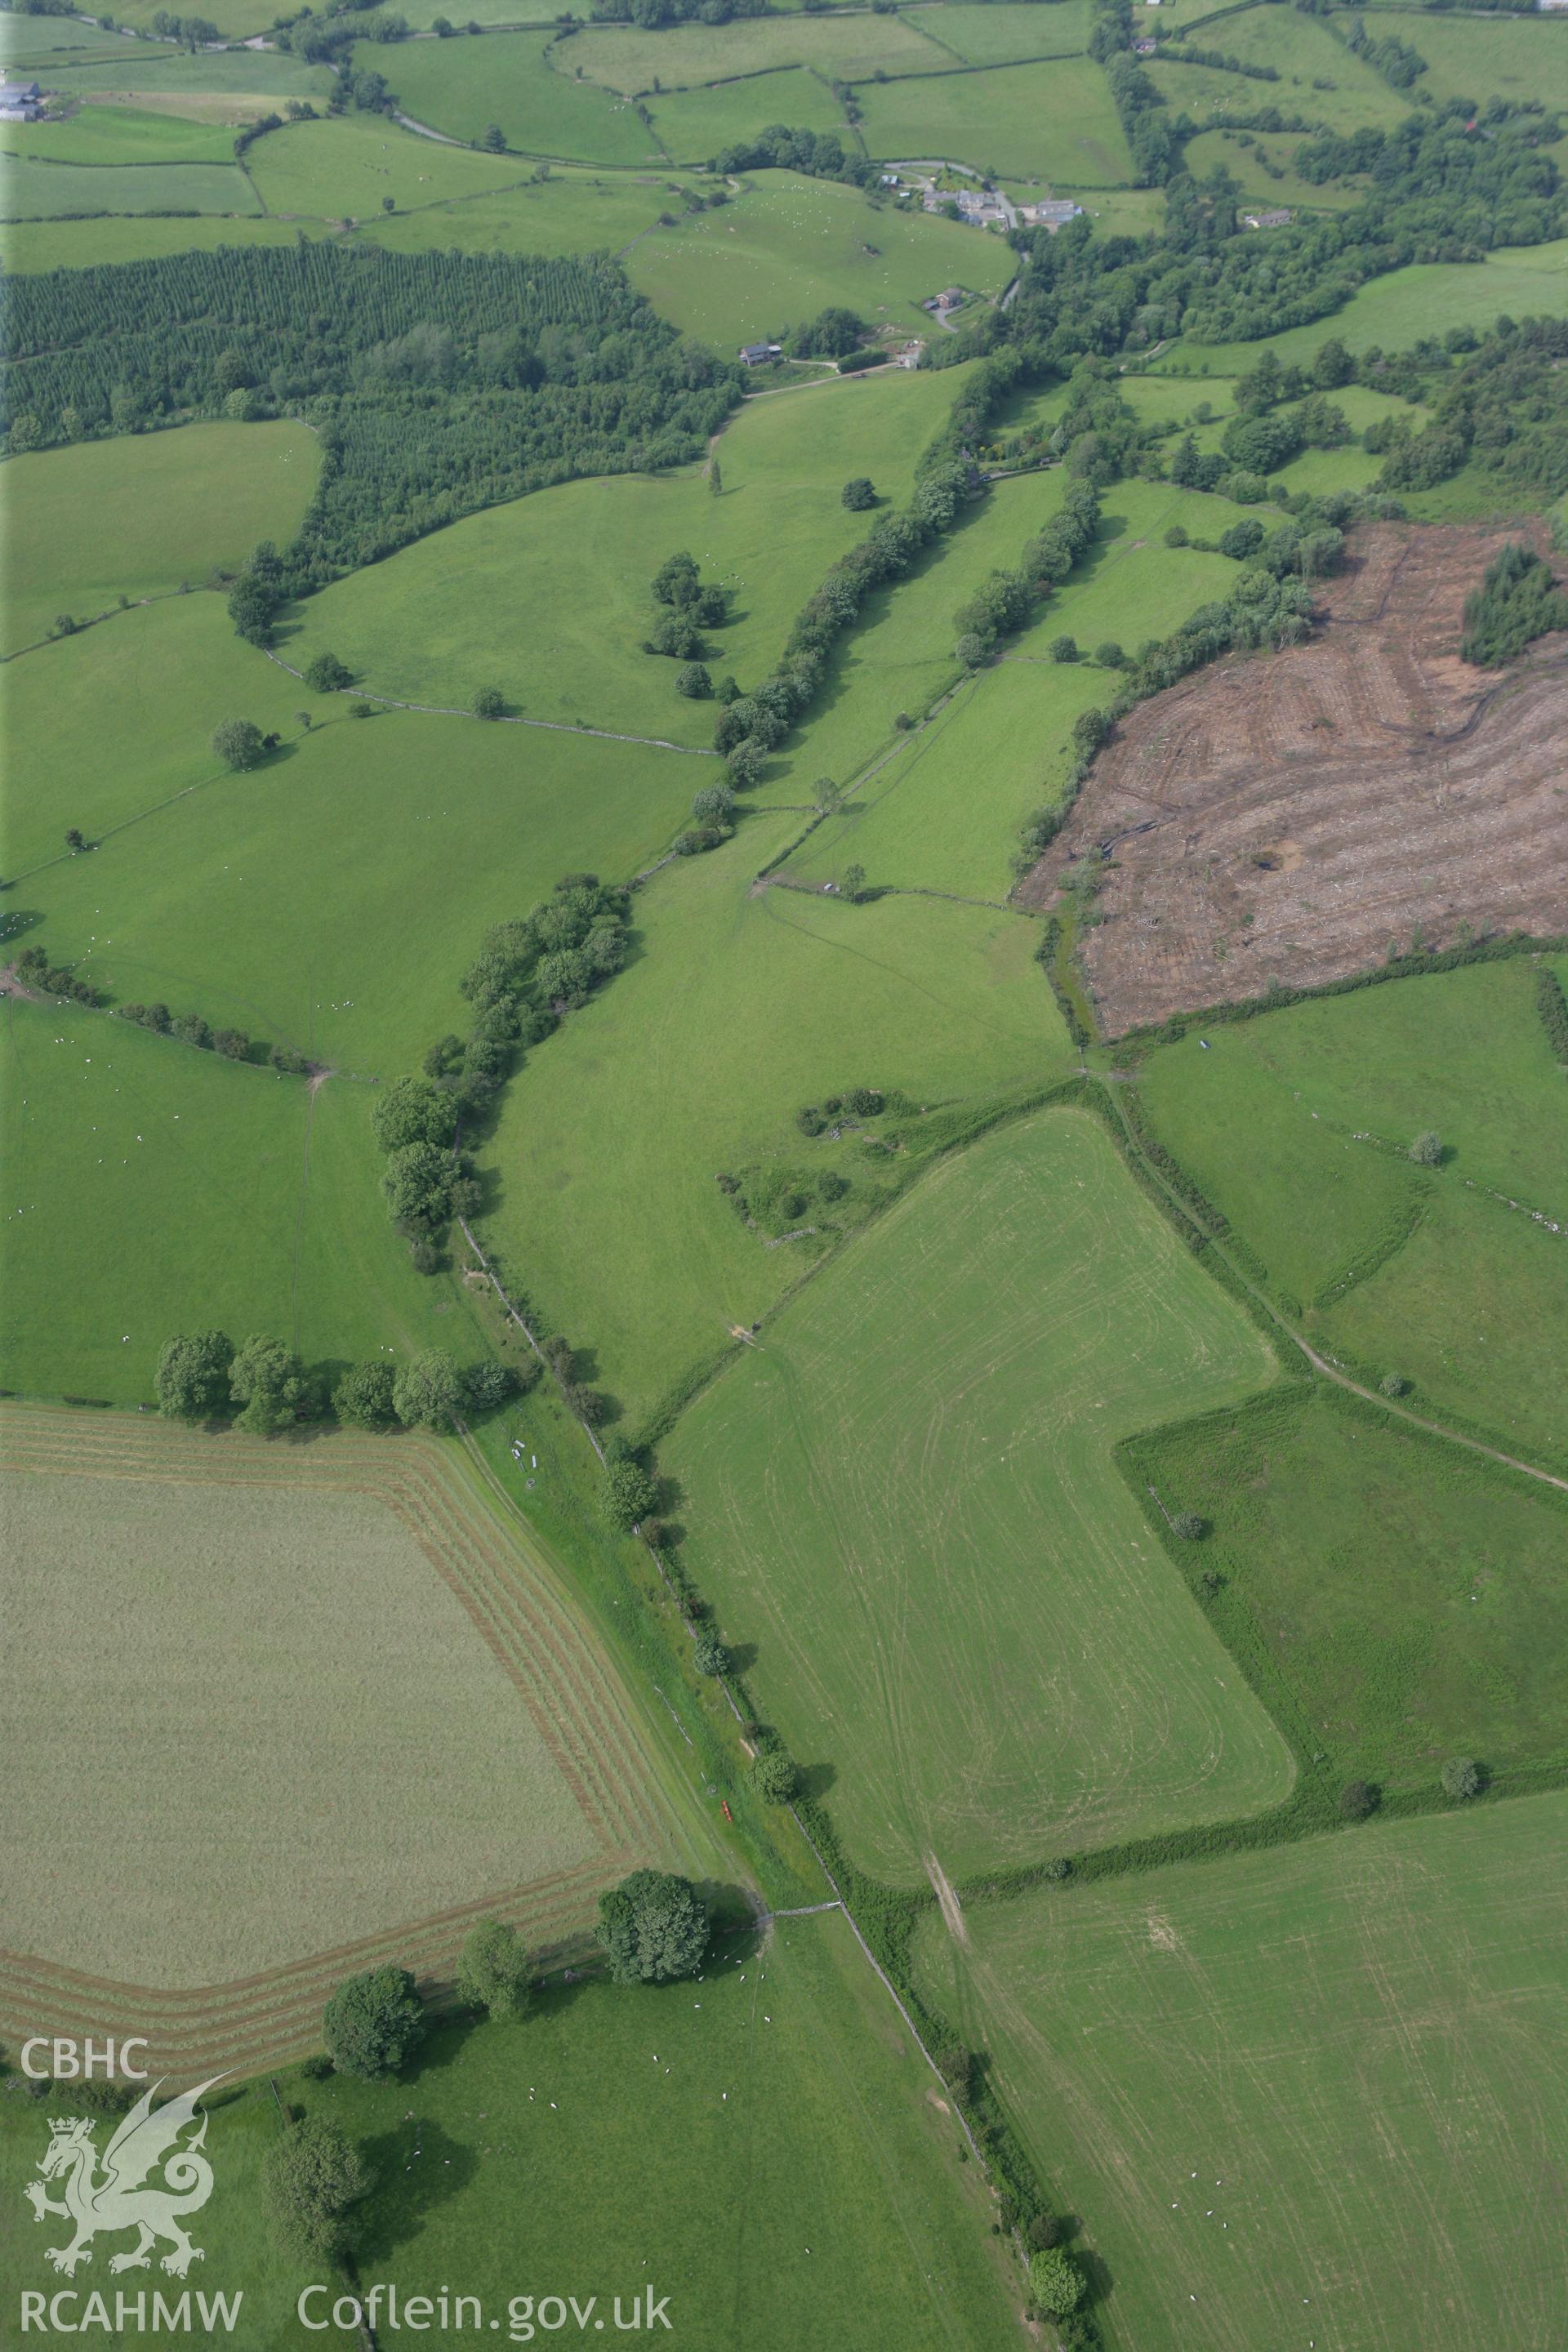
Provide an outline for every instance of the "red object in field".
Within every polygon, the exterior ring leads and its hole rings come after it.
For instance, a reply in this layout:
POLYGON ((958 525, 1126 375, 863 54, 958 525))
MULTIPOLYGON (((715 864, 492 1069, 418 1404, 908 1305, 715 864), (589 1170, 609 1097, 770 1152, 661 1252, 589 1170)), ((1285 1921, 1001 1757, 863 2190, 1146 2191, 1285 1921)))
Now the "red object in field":
POLYGON ((721 1809, 727 1821, 732 1822, 732 1815, 727 1801, 721 1800, 721 1809))

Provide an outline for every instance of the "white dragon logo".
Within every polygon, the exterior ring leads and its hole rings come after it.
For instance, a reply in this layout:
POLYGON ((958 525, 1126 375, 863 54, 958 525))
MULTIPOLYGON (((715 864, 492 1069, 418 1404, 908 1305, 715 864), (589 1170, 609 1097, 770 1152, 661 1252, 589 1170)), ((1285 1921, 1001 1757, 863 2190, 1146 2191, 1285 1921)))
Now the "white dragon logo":
POLYGON ((193 2245, 181 2221, 205 2205, 213 2187, 213 2168, 202 2151, 208 2120, 204 2111, 195 2136, 182 2147, 177 2141, 205 2095, 221 2075, 153 2109, 152 2101, 161 2084, 153 2084, 119 2124, 102 2155, 103 2176, 100 2179, 92 2119, 71 2116, 50 2118, 51 2143, 36 2167, 43 2180, 27 2182, 23 2190, 38 2221, 52 2214, 72 2221, 76 2232, 68 2244, 45 2249, 47 2262, 68 2276, 92 2259, 90 2242, 100 2232, 139 2231, 137 2246, 110 2258, 110 2273, 150 2267, 151 2251, 161 2239, 173 2248, 162 2260, 163 2271, 183 2278, 193 2262, 204 2259, 203 2250, 193 2245), (65 2175, 64 2202, 49 2200, 42 2184, 65 2175), (142 2187, 150 2172, 162 2166, 163 2186, 142 2187))

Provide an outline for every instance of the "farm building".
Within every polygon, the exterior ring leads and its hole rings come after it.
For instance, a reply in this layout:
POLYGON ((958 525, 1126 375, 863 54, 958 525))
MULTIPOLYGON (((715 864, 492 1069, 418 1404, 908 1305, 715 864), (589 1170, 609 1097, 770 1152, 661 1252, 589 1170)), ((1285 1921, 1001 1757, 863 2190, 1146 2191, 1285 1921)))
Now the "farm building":
POLYGON ((941 315, 961 306, 966 298, 962 288, 951 287, 922 302, 921 307, 929 311, 941 315))
POLYGON ((0 87, 0 121, 30 121, 37 120, 42 109, 42 91, 35 79, 24 85, 0 87))
POLYGON ((1285 207, 1266 210, 1245 212, 1239 215, 1244 227, 1253 230, 1271 228, 1289 225, 1292 217, 1291 212, 1285 207))
POLYGON ((763 365, 781 355, 782 346, 774 342, 757 342, 741 346, 738 354, 742 363, 748 366, 763 365))
POLYGON ((1019 206, 1019 219, 1026 224, 1044 226, 1053 233, 1068 221, 1080 216, 1084 208, 1076 202, 1068 199, 1054 199, 1019 206))

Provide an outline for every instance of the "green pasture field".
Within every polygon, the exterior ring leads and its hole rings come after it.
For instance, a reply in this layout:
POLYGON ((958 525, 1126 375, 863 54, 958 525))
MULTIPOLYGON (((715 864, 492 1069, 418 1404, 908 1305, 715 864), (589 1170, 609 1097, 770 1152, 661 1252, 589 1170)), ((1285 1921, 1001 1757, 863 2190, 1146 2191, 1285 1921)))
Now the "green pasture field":
POLYGON ((1016 2336, 1014 2282, 988 2244, 982 2184, 956 2160, 956 2133, 931 2075, 839 1916, 778 1920, 761 1952, 750 1936, 716 1943, 700 1984, 552 1990, 521 2026, 443 2027, 412 2088, 364 2089, 342 2080, 303 2087, 309 2111, 329 2114, 385 2152, 384 2185, 369 2210, 367 2258, 410 2292, 439 2279, 464 2280, 496 2310, 530 2282, 576 2280, 579 2297, 668 2294, 674 2341, 697 2352, 792 2352, 804 2342, 840 2342, 871 2352, 1000 2352, 1016 2336), (520 2197, 527 2201, 529 2259, 520 2269, 512 2230, 520 2197), (468 2192, 444 2195, 447 2150, 468 2192))
POLYGON ((445 1286, 416 1275, 387 1223, 364 1091, 333 1081, 318 1091, 312 1114, 305 1081, 240 1065, 94 1013, 9 1001, 0 1042, 7 1140, 0 1241, 5 1280, 0 1340, 4 1384, 25 1394, 79 1394, 132 1405, 150 1397, 153 1363, 170 1330, 218 1325, 236 1333, 272 1330, 316 1363, 437 1344, 471 1355, 478 1339, 445 1286))
POLYGON ((1440 102, 1460 96, 1481 101, 1494 95, 1517 102, 1538 100, 1554 113, 1568 109, 1568 41, 1563 38, 1563 27, 1549 16, 1447 17, 1424 13, 1414 27, 1380 10, 1371 10, 1366 18, 1368 32, 1374 40, 1392 30, 1416 47, 1428 65, 1414 89, 1440 102))
MULTIPOLYGON (((393 56, 391 76, 408 115, 458 138, 478 140, 492 122, 503 129, 509 146, 523 152, 605 164, 637 164, 659 161, 659 146, 627 103, 590 82, 579 82, 551 37, 536 33, 496 34, 404 45, 393 56)), ((387 54, 375 49, 378 63, 387 54)))
POLYGON ((87 958, 86 973, 118 999, 159 1000, 363 1076, 387 1077, 416 1065, 430 1043, 468 1018, 457 984, 489 924, 527 912, 562 873, 589 868, 619 879, 653 862, 686 818, 692 793, 716 773, 717 762, 568 733, 394 711, 356 721, 343 698, 321 699, 231 635, 220 600, 200 597, 137 611, 16 663, 10 803, 18 838, 11 920, 26 914, 58 959, 87 958), (214 721, 235 714, 285 730, 281 752, 250 774, 229 776, 209 750, 214 721), (58 845, 69 822, 101 845, 74 858, 58 845), (323 722, 302 735, 291 714, 301 705, 323 722), (125 756, 107 764, 100 747, 112 737, 125 756))
POLYGON ((726 148, 751 138, 769 125, 782 121, 792 127, 834 133, 853 149, 853 137, 842 107, 827 84, 810 69, 795 67, 753 75, 713 86, 668 90, 647 101, 658 140, 670 156, 682 163, 705 163, 726 148))
POLYGON ((1065 481, 1058 469, 1019 475, 974 502, 958 528, 935 543, 911 574, 865 599, 858 625, 831 655, 825 682, 803 730, 779 748, 776 778, 763 786, 767 798, 805 802, 816 780, 824 774, 847 786, 871 762, 900 745, 899 718, 917 719, 962 679, 952 615, 996 568, 1016 564, 1026 541, 1057 511, 1065 481))
POLYGON ((1322 320, 1258 341, 1205 345, 1185 339, 1173 345, 1152 364, 1163 372, 1231 376, 1253 369, 1265 348, 1273 350, 1282 364, 1307 362, 1331 336, 1357 353, 1375 343, 1389 351, 1405 350, 1432 331, 1433 319, 1485 331, 1504 312, 1515 318, 1560 315, 1568 300, 1568 238, 1532 247, 1499 248, 1479 264, 1414 264, 1373 279, 1355 290, 1344 307, 1322 320))
MULTIPOLYGON (((851 476, 870 475, 887 506, 909 497, 916 460, 945 417, 958 388, 949 376, 897 370, 748 403, 735 415, 717 445, 723 489, 714 497, 702 468, 567 483, 469 517, 295 606, 279 649, 296 668, 331 649, 375 693, 466 709, 477 687, 493 679, 526 716, 672 740, 708 751, 718 706, 677 694, 678 662, 641 651, 657 610, 649 583, 670 553, 689 550, 706 579, 731 591, 732 621, 706 636, 710 673, 754 683, 775 660, 795 614, 834 561, 866 534, 868 517, 843 509, 839 489, 851 476)), ((717 761, 677 762, 691 792, 718 774, 717 761)))
POLYGON ((1087 0, 938 0, 938 5, 904 11, 903 21, 938 41, 970 66, 985 66, 1031 58, 1073 55, 1086 50, 1091 23, 1087 0))
POLYGON ((1167 1413, 1243 1398, 1270 1378, 1268 1348, 1138 1192, 1092 1113, 1056 1108, 1011 1123, 942 1160, 766 1327, 762 1342, 692 1404, 660 1453, 690 1516, 684 1560, 730 1643, 757 1650, 747 1684, 803 1767, 831 1766, 830 1809, 856 1864, 884 1882, 920 1884, 931 1853, 953 1880, 1079 1845, 1252 1811, 1285 1796, 1294 1771, 1283 1742, 1142 1523, 1111 1454, 1116 1438, 1167 1413))
MULTIPOLYGON (((956 2162, 955 2132, 931 2076, 840 1916, 779 1920, 761 1953, 749 1937, 716 1944, 701 1982, 623 1988, 552 1980, 521 2024, 441 2021, 405 2075, 381 2087, 283 2075, 284 2101, 337 2120, 363 2147, 376 2176, 358 2251, 363 2279, 395 2282, 402 2303, 422 2292, 478 2294, 510 2342, 512 2300, 560 2292, 597 2300, 607 2325, 648 2288, 689 2352, 793 2352, 804 2341, 852 2343, 863 2352, 1004 2352, 1016 2334, 1014 2282, 994 2252, 975 2168, 956 2162), (520 2260, 515 2231, 520 2202, 528 2211, 528 2254, 520 2260)), ((303 2352, 322 2340, 298 2322, 297 2294, 321 2271, 296 2265, 270 2240, 259 2183, 261 2157, 281 2124, 266 2082, 214 2095, 208 2143, 217 2183, 196 2234, 207 2255, 192 2278, 207 2291, 246 2290, 234 2352, 303 2352)), ((58 2285, 21 2190, 48 2137, 40 2107, 18 2096, 0 2101, 0 2246, 10 2279, 48 2292, 58 2285)))
POLYGON ((1033 955, 1038 927, 1014 915, 911 897, 857 908, 786 889, 749 890, 752 876, 804 828, 805 812, 746 814, 732 845, 659 873, 636 902, 643 954, 530 1061, 511 1085, 485 1164, 495 1171, 496 1204, 480 1223, 485 1244, 527 1289, 549 1323, 593 1344, 602 1383, 634 1420, 730 1345, 732 1326, 755 1320, 792 1286, 824 1245, 817 1238, 777 1246, 746 1227, 714 1181, 718 1172, 794 1153, 795 1108, 846 1085, 872 1082, 917 1091, 917 1099, 983 1101, 1068 1067, 1068 1040, 1033 955))
POLYGON ((1276 20, 1270 9, 1260 5, 1196 28, 1194 44, 1240 57, 1247 63, 1276 65, 1280 79, 1268 83, 1207 66, 1182 63, 1179 44, 1169 45, 1145 62, 1153 67, 1153 83, 1169 106, 1187 111, 1200 130, 1211 112, 1255 113, 1270 105, 1344 135, 1363 128, 1387 129, 1411 112, 1411 94, 1394 90, 1371 67, 1344 48, 1318 19, 1300 16, 1288 26, 1276 20), (1331 85, 1324 89, 1313 86, 1319 79, 1331 85))
POLYGON ((1568 1243, 1532 1221, 1530 1211, 1563 1221, 1568 1103, 1533 1003, 1531 966, 1524 959, 1326 998, 1214 1032, 1206 1053, 1193 1037, 1149 1055, 1140 1092, 1155 1132, 1226 1215, 1316 1339, 1374 1381, 1392 1370, 1415 1382, 1415 1409, 1480 1425, 1524 1457, 1561 1460, 1568 1451, 1561 1400, 1568 1309, 1568 1243), (1448 1164, 1424 1171, 1402 1155, 1410 1137, 1429 1128, 1444 1136, 1448 1164))
MULTIPOLYGON (((85 1974, 159 1988, 195 1988, 251 1975, 584 1864, 596 1842, 570 1781, 484 1635, 377 1482, 392 1478, 398 1452, 390 1442, 327 1440, 345 1486, 298 1485, 285 1446, 268 1450, 274 1476, 231 1483, 222 1440, 205 1447, 206 1484, 189 1457, 161 1477, 156 1449, 100 1465, 89 1426, 67 1467, 5 1474, 0 1496, 9 1559, 48 1560, 49 1574, 9 1577, 6 1715, 22 1745, 9 1794, 22 1822, 47 1808, 60 1707, 100 1724, 122 1716, 140 1655, 152 1662, 174 1734, 116 1746, 88 1776, 86 1826, 64 1880, 50 1840, 21 1839, 8 1875, 8 1912, 19 1948, 85 1974), (133 1882, 103 1903, 104 1878, 129 1845, 138 1855, 133 1882), (363 1802, 375 1790, 374 1862, 366 1868, 363 1802), (190 1855, 198 1852, 208 1900, 189 1906, 190 1855)), ((144 1335, 138 1349, 143 1380, 153 1345, 144 1335)))
POLYGON ((1266 84, 1231 75, 1231 86, 1248 94, 1239 103, 1277 104, 1282 112, 1299 111, 1310 118, 1325 108, 1323 118, 1334 128, 1344 130, 1402 120, 1412 110, 1413 93, 1394 89, 1371 66, 1347 50, 1322 20, 1298 13, 1287 23, 1279 22, 1267 4, 1228 14, 1193 33, 1196 45, 1213 47, 1248 64, 1274 66, 1279 80, 1266 84), (1317 79, 1331 81, 1334 89, 1325 92, 1312 87, 1317 79))
MULTIPOLYGON (((267 29, 271 17, 268 0, 216 0, 207 20, 216 24, 222 37, 241 41, 267 29)), ((126 0, 123 7, 115 11, 120 22, 139 28, 150 28, 156 7, 156 0, 126 0)))
POLYGON ((28 161, 0 157, 0 215, 11 220, 65 218, 93 214, 183 210, 235 215, 258 213, 262 206, 246 174, 237 165, 212 163, 90 166, 28 161))
MULTIPOLYGON (((1199 1552, 1184 1546, 1183 1566, 1223 1580, 1206 1610, 1271 1709, 1309 1752, 1322 1755, 1336 1783, 1360 1777, 1390 1792, 1434 1792, 1446 1758, 1480 1758, 1491 1776, 1568 1759, 1568 1714, 1560 1666, 1567 1633, 1560 1570, 1568 1525, 1563 1496, 1362 1405, 1322 1382, 1132 1438, 1123 1451, 1128 1485, 1141 1499, 1152 1488, 1166 1511, 1194 1511, 1210 1528, 1199 1552)), ((1157 1536, 1158 1508, 1145 1507, 1157 1536)))
POLYGON ((810 884, 841 877, 850 862, 861 864, 874 887, 897 889, 942 889, 972 899, 1004 903, 1014 879, 1008 862, 1020 824, 1039 806, 1058 797, 1070 755, 1068 734, 1074 718, 1106 694, 1106 676, 1089 665, 1059 666, 1005 661, 958 688, 950 703, 874 771, 844 814, 817 826, 783 869, 789 879, 810 884))
POLYGON ((660 212, 685 201, 677 183, 651 173, 599 177, 555 167, 549 180, 421 205, 416 211, 365 215, 352 235, 391 249, 409 251, 450 250, 559 255, 604 249, 615 253, 653 228, 660 212))
MULTIPOLYGON (((1163 529, 1179 515, 1192 531, 1212 538, 1232 513, 1226 503, 1156 486, 1124 481, 1107 492, 1103 537, 1069 581, 1045 604, 1037 621, 900 754, 875 772, 846 814, 818 826, 784 870, 804 881, 837 877, 852 859, 879 886, 943 888, 994 900, 1005 899, 1013 879, 1009 863, 1020 824, 1036 808, 1058 798, 1072 760, 1070 727, 1082 709, 1108 699, 1114 681, 1088 659, 1074 666, 1051 663, 1046 647, 1059 634, 1074 634, 1086 656, 1118 632, 1131 652, 1147 636, 1166 635, 1203 602, 1224 593, 1236 574, 1227 558, 1162 545, 1163 529)), ((1000 484, 993 494, 992 535, 997 536, 1016 486, 1000 484)), ((1049 499, 1066 478, 1055 469, 1032 479, 1049 499)), ((1016 561, 1017 549, 995 558, 1016 561)))
MULTIPOLYGON (((889 72, 942 72, 952 61, 900 16, 849 12, 743 18, 718 26, 694 23, 650 32, 633 26, 591 26, 558 43, 552 58, 557 72, 570 77, 580 65, 586 79, 631 96, 652 93, 656 80, 667 90, 689 89, 786 67, 807 67, 827 79, 856 80, 882 68, 889 72)), ((760 121, 782 119, 763 114, 760 121)))
MULTIPOLYGON (((1161 233, 1165 216, 1165 192, 1159 188, 1078 188, 1073 192, 1100 234, 1141 236, 1161 233)), ((1008 192, 1022 201, 1026 201, 1015 185, 1008 192)))
POLYGON ((356 116, 290 124, 255 142, 247 157, 252 179, 268 214, 286 217, 302 214, 330 219, 378 215, 386 194, 405 210, 514 187, 525 175, 514 159, 469 152, 406 132, 380 117, 356 116))
POLYGON ((1072 189, 1131 181, 1133 168, 1101 68, 1085 57, 947 76, 930 86, 923 79, 860 84, 855 94, 863 112, 862 134, 868 152, 891 159, 937 155, 955 157, 1000 177, 1036 176, 1072 189))
POLYGON ((1060 2203, 1085 2215, 1084 2239, 1111 2283, 1100 2315, 1110 2342, 1142 2352, 1242 2352, 1329 2344, 1338 2352, 1463 2352, 1486 2340, 1546 2352, 1559 2328, 1563 2250, 1536 2189, 1568 2158, 1568 2068, 1558 2024, 1568 1983, 1568 1901, 1557 1860, 1568 1825, 1568 1798, 1557 1794, 1397 1822, 969 1909, 970 1948, 960 1950, 928 1913, 917 1942, 917 1974, 973 2045, 988 2049, 1010 2114, 1060 2203))
MULTIPOLYGON (((105 263, 155 258, 170 253, 294 242, 300 231, 294 224, 260 217, 238 219, 217 216, 175 218, 144 217, 20 223, 0 226, 0 250, 6 270, 19 274, 62 268, 92 268, 105 263)), ((308 225, 306 234, 320 234, 319 225, 308 225)))
POLYGON ((909 215, 840 184, 769 171, 749 176, 744 193, 726 206, 689 217, 642 240, 626 257, 627 273, 662 315, 721 349, 752 340, 780 340, 784 331, 832 305, 847 306, 871 325, 931 335, 940 331, 919 304, 950 283, 963 284, 978 293, 998 293, 1014 273, 1016 257, 1002 239, 926 215, 909 215))
MULTIPOLYGON (((265 2079, 244 2085, 222 2084, 205 2103, 210 2118, 208 2140, 218 2184, 193 2237, 206 2255, 182 2286, 160 2274, 146 2302, 150 2323, 153 2294, 163 2288, 169 2305, 177 2309, 179 2294, 190 2287, 194 2318, 199 2320, 198 2294, 242 2296, 240 2324, 227 2339, 237 2352, 271 2352, 274 2346, 297 2352, 321 2340, 300 2332, 297 2340, 290 2334, 298 2294, 315 2276, 315 2266, 287 2254, 277 2242, 268 2220, 263 2182, 263 2160, 282 2126, 272 2093, 265 2079)), ((28 2099, 19 2074, 9 2074, 0 2101, 0 2258, 16 2291, 57 2292, 58 2276, 47 2263, 45 2249, 55 2241, 50 2231, 35 2221, 23 2192, 48 2143, 47 2104, 28 2099)), ((112 2314, 115 2288, 100 2277, 98 2284, 112 2314)), ((101 2123, 95 2137, 101 2153, 110 2134, 101 2123)), ((127 2236, 114 2242, 116 2251, 128 2250, 135 2242, 127 2236)), ((109 2256, 100 2252, 97 2267, 101 2271, 109 2256)))
MULTIPOLYGON (((1205 131, 1186 143, 1183 156, 1192 176, 1205 177, 1221 163, 1233 175, 1247 205, 1316 210, 1348 208, 1364 201, 1368 184, 1362 175, 1319 184, 1301 179, 1293 168, 1292 158, 1304 142, 1300 132, 1262 133, 1219 130, 1205 131), (1263 168, 1259 155, 1266 155, 1281 176, 1263 168)), ((1259 91, 1266 86, 1247 82, 1244 88, 1259 91)))
POLYGON ((237 568, 261 538, 284 543, 293 538, 314 488, 320 461, 317 438, 302 423, 280 421, 256 424, 203 423, 168 431, 88 443, 15 457, 0 475, 0 509, 7 547, 3 647, 7 653, 41 639, 62 612, 79 622, 95 619, 122 593, 134 597, 177 592, 182 581, 201 583, 217 568, 237 568))
POLYGON ((253 97, 279 101, 290 96, 323 100, 332 89, 331 70, 278 50, 229 49, 226 51, 171 52, 159 44, 125 44, 125 58, 59 68, 50 72, 50 88, 63 98, 92 96, 153 100, 209 96, 253 97))
POLYGON ((0 141, 7 153, 26 159, 88 165, 232 162, 234 133, 231 128, 181 120, 145 110, 91 105, 67 121, 7 126, 0 133, 0 141))

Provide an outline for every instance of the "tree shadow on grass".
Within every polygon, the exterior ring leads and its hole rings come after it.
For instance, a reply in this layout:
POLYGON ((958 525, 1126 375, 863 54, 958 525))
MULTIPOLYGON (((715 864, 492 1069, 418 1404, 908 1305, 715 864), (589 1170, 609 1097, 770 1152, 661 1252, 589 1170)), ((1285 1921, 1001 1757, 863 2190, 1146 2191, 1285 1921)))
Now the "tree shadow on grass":
POLYGON ((410 2093, 411 2116, 363 2143, 363 2154, 376 2184, 363 2208, 354 2253, 361 2263, 377 2263, 420 2234, 429 2215, 463 2192, 475 2178, 480 2162, 476 2149, 458 2141, 420 2108, 416 2093, 410 2093))

